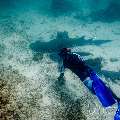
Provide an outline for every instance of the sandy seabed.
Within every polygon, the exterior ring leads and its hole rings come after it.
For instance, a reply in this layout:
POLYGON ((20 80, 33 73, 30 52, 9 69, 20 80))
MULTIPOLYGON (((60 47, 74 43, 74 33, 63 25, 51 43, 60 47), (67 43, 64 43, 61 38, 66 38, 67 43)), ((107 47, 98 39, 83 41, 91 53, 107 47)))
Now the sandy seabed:
MULTIPOLYGON (((0 81, 0 120, 112 120, 117 107, 117 103, 111 107, 106 109, 101 106, 96 97, 91 94, 85 87, 78 77, 73 74, 70 70, 65 70, 65 76, 66 82, 62 86, 57 80, 59 75, 58 68, 58 60, 56 57, 56 51, 52 52, 44 52, 36 53, 30 49, 29 45, 34 42, 38 40, 45 42, 48 42, 56 38, 57 31, 67 31, 70 38, 75 38, 85 36, 86 39, 93 38, 93 40, 112 40, 109 42, 101 45, 93 44, 94 45, 88 44, 81 45, 76 44, 72 47, 72 51, 79 52, 84 52, 89 53, 88 56, 82 56, 86 59, 91 59, 94 61, 98 58, 102 58, 100 64, 102 65, 99 72, 102 73, 101 76, 105 82, 109 85, 118 96, 120 96, 120 74, 120 41, 119 43, 120 36, 120 22, 105 23, 99 22, 91 22, 86 23, 82 21, 74 19, 72 15, 70 17, 66 16, 56 17, 53 18, 48 15, 41 15, 35 11, 28 11, 21 14, 17 13, 12 16, 8 16, 4 14, 4 16, 0 16, 0 81)), ((93 62, 89 62, 94 66, 100 66, 93 62)))

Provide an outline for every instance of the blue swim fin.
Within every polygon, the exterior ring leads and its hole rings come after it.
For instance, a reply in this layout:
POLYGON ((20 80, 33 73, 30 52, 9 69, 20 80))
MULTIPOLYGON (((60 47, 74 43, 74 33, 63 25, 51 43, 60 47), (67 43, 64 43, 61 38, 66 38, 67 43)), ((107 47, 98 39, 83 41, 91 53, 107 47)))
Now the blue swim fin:
POLYGON ((120 120, 120 100, 118 103, 118 108, 114 117, 114 120, 120 120))
POLYGON ((93 88, 95 92, 96 95, 101 103, 104 107, 108 107, 114 104, 115 102, 116 104, 116 102, 113 96, 112 97, 112 92, 111 91, 104 83, 94 71, 90 73, 90 77, 92 81, 93 79, 93 88))

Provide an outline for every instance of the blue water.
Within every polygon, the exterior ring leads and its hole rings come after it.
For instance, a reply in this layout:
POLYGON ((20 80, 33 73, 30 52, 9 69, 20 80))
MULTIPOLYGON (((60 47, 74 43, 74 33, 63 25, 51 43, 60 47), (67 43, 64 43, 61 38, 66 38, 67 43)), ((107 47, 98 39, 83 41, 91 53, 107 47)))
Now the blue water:
POLYGON ((1 0, 0 3, 1 13, 6 11, 7 9, 8 11, 12 10, 17 12, 19 10, 24 10, 24 12, 28 10, 36 10, 41 13, 43 10, 44 12, 44 14, 48 14, 52 13, 53 15, 57 15, 57 16, 68 13, 79 12, 81 13, 81 16, 91 17, 91 14, 93 18, 102 21, 108 21, 107 18, 111 19, 110 21, 119 20, 120 16, 120 2, 117 0, 78 0, 74 1, 70 0, 60 0, 62 1, 56 0, 46 0, 48 1, 41 0, 37 0, 33 2, 32 0, 23 0, 19 1, 15 0, 1 0), (99 17, 99 18, 97 17, 98 15, 99 17))
POLYGON ((0 120, 71 120, 96 120, 112 120, 116 109, 116 105, 111 107, 110 109, 105 109, 101 106, 96 97, 91 94, 74 74, 69 70, 65 71, 65 82, 62 86, 57 80, 59 73, 58 69, 59 61, 58 53, 61 48, 68 47, 73 51, 81 55, 89 66, 93 68, 100 76, 113 90, 120 98, 120 41, 120 0, 0 0, 0 120))

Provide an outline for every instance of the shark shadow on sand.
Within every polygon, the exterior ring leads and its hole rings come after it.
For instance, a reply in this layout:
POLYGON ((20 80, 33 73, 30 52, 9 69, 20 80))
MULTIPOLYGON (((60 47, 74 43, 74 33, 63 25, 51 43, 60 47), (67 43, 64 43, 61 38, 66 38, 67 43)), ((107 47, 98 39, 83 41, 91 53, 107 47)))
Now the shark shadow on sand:
POLYGON ((94 70, 99 74, 101 75, 105 75, 104 76, 108 81, 110 79, 112 82, 117 83, 120 79, 120 71, 117 72, 113 71, 102 70, 100 69, 104 66, 102 64, 103 58, 97 58, 93 59, 90 59, 86 60, 86 63, 94 70))
POLYGON ((71 48, 70 47, 82 46, 87 45, 94 45, 99 46, 109 42, 111 42, 111 40, 99 40, 87 39, 86 41, 85 37, 86 36, 84 36, 77 38, 69 38, 68 34, 69 33, 65 31, 63 32, 58 32, 56 38, 48 42, 44 42, 38 41, 35 42, 30 44, 30 49, 34 51, 35 52, 40 52, 44 53, 48 52, 49 53, 53 52, 57 52, 62 48, 67 47, 71 48))
MULTIPOLYGON (((57 39, 54 39, 48 42, 44 42, 38 41, 31 43, 29 47, 30 47, 30 48, 34 53, 33 61, 34 59, 34 61, 38 61, 43 58, 43 54, 45 53, 49 53, 49 56, 53 61, 58 62, 59 58, 57 54, 61 48, 67 47, 71 48, 70 47, 82 46, 89 45, 94 45, 99 46, 109 42, 111 42, 111 40, 98 40, 88 39, 86 40, 84 36, 79 38, 69 38, 68 33, 66 32, 58 32, 56 38, 57 39)), ((115 81, 120 79, 120 72, 109 71, 101 70, 102 66, 102 62, 103 58, 97 58, 93 59, 90 59, 86 60, 86 63, 91 67, 98 73, 104 75, 107 79, 111 79, 114 83, 115 81)), ((82 56, 85 56, 92 55, 91 53, 83 52, 78 53, 82 56)))
POLYGON ((101 73, 106 77, 104 78, 109 78, 111 80, 115 83, 117 83, 118 80, 120 80, 120 71, 117 72, 113 71, 102 70, 101 73))
MULTIPOLYGON (((111 40, 97 40, 89 39, 85 39, 85 36, 84 36, 77 38, 71 38, 68 36, 68 32, 64 31, 65 32, 57 32, 57 34, 56 38, 48 42, 43 42, 39 40, 38 40, 34 42, 29 45, 30 48, 34 53, 40 54, 41 57, 43 55, 41 54, 48 53, 53 53, 51 54, 59 52, 59 51, 61 48, 70 47, 68 48, 80 46, 90 45, 94 45, 99 46, 109 42, 111 42, 111 40)), ((81 54, 85 56, 85 54, 88 55, 90 55, 90 53, 81 52, 81 54)), ((36 54, 35 55, 35 60, 37 61, 38 58, 37 58, 36 54)))

